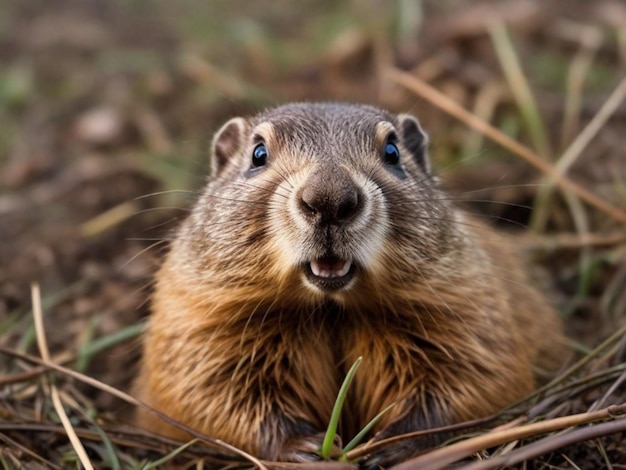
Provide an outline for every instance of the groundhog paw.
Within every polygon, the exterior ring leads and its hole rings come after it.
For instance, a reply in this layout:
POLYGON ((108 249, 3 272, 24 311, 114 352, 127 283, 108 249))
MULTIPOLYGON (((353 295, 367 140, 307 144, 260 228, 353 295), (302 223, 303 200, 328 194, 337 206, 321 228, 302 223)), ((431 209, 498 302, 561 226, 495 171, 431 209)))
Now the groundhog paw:
MULTIPOLYGON (((294 437, 285 442, 280 453, 279 460, 283 461, 296 462, 302 463, 307 462, 318 461, 322 459, 319 453, 321 448, 324 437, 324 433, 318 433, 318 434, 294 437)), ((331 450, 330 460, 337 460, 341 455, 341 440, 339 436, 336 436, 331 450)))

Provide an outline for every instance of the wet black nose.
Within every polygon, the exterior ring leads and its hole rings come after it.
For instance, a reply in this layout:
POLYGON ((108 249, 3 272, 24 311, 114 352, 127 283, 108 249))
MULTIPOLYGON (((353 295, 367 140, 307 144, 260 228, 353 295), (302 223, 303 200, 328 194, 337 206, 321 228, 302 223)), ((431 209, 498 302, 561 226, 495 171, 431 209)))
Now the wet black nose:
POLYGON ((340 225, 350 220, 360 211, 361 203, 361 197, 358 189, 348 175, 325 172, 312 175, 304 186, 300 196, 300 209, 307 218, 311 218, 322 224, 329 224, 340 225))

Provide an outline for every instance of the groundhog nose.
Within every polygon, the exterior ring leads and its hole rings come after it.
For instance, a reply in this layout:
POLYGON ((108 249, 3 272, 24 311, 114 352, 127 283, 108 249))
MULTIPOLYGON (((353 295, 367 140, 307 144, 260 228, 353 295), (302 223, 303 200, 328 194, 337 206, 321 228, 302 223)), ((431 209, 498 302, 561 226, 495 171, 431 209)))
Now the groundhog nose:
POLYGON ((360 205, 360 199, 358 190, 351 182, 343 181, 339 184, 336 182, 321 179, 318 181, 313 181, 308 183, 303 189, 300 199, 300 203, 301 210, 307 218, 312 218, 323 224, 341 224, 346 222, 358 213, 360 205))

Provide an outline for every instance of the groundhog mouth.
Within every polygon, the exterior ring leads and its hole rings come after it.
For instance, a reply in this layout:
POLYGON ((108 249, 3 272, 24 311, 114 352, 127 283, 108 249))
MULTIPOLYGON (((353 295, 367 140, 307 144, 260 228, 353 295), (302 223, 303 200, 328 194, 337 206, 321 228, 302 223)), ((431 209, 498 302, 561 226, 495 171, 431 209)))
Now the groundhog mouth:
POLYGON ((354 277, 355 273, 355 265, 349 260, 345 260, 332 255, 313 260, 305 264, 304 270, 308 280, 321 290, 328 291, 338 290, 346 287, 354 277))

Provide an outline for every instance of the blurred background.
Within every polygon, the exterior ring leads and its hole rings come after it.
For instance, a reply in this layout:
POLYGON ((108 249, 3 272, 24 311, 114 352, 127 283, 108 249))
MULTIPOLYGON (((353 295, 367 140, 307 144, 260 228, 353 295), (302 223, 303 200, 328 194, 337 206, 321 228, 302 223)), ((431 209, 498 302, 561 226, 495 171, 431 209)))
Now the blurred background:
MULTIPOLYGON (((472 211, 483 215, 502 229, 518 233, 520 243, 543 268, 544 278, 580 351, 586 351, 623 323, 626 317, 626 243, 623 236, 624 222, 561 191, 541 191, 547 181, 541 172, 393 79, 391 69, 402 69, 555 165, 569 148, 568 177, 619 210, 626 208, 626 105, 621 97, 578 153, 569 147, 603 108, 626 75, 626 2, 615 0, 518 0, 484 1, 455 0, 273 1, 55 0, 0 0, 0 346, 36 354, 29 283, 41 283, 48 338, 54 359, 125 389, 133 375, 140 352, 136 338, 148 309, 151 277, 172 231, 185 216, 208 172, 208 148, 212 135, 226 119, 289 101, 330 100, 365 102, 416 115, 430 135, 432 163, 446 186, 472 211)), ((97 410, 116 411, 119 405, 109 394, 80 389, 97 410)), ((0 370, 15 371, 14 359, 0 355, 0 370)), ((31 413, 31 402, 25 401, 23 414, 31 413)))

